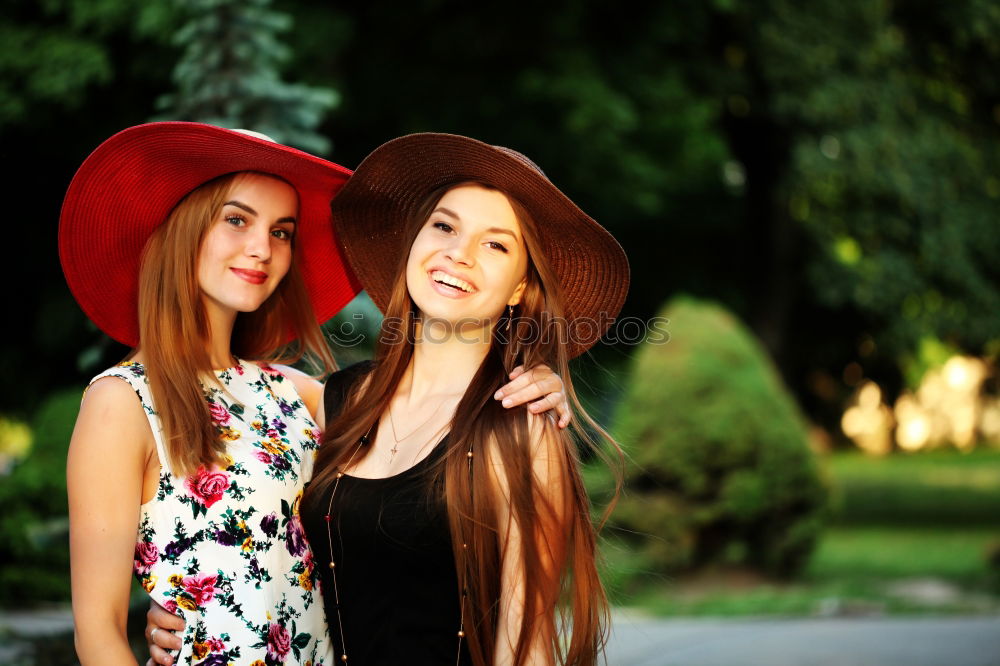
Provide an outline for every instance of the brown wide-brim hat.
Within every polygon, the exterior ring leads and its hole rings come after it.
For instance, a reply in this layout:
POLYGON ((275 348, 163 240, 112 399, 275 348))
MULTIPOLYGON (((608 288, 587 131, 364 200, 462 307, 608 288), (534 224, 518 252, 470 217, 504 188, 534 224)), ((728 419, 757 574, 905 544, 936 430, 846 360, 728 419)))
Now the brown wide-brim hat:
POLYGON ((299 211, 296 227, 296 256, 317 321, 324 322, 341 309, 361 290, 334 238, 328 201, 350 177, 350 170, 331 162, 251 133, 191 122, 155 122, 127 128, 106 140, 84 161, 71 182, 62 207, 59 231, 59 252, 64 273, 72 293, 87 316, 110 337, 133 348, 139 344, 138 301, 138 277, 142 252, 151 233, 190 191, 217 177, 235 172, 252 171, 276 175, 291 184, 298 193, 299 211))
POLYGON ((470 181, 485 183, 500 190, 520 203, 536 222, 543 251, 560 282, 564 296, 570 358, 577 356, 595 344, 610 326, 623 304, 629 287, 629 266, 625 253, 614 237, 555 187, 535 164, 518 152, 462 136, 439 133, 423 133, 404 136, 385 143, 367 156, 331 203, 338 240, 359 280, 379 309, 386 310, 401 261, 410 248, 404 246, 404 226, 428 194, 443 186, 470 181))

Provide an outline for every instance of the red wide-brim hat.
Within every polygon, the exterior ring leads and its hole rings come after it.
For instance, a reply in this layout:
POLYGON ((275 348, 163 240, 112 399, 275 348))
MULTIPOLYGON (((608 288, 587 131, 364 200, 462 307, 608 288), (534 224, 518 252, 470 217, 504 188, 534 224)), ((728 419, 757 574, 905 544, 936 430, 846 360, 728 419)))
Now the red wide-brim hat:
POLYGON ((142 252, 151 233, 187 193, 214 178, 234 172, 252 171, 275 175, 289 182, 299 194, 299 215, 296 227, 297 258, 317 320, 322 324, 345 306, 361 289, 338 246, 331 221, 330 200, 350 178, 351 170, 304 152, 250 134, 193 122, 159 122, 130 127, 105 140, 84 162, 71 181, 61 212, 59 235, 60 260, 70 289, 86 315, 108 336, 133 348, 139 344, 138 305, 138 276, 142 252))

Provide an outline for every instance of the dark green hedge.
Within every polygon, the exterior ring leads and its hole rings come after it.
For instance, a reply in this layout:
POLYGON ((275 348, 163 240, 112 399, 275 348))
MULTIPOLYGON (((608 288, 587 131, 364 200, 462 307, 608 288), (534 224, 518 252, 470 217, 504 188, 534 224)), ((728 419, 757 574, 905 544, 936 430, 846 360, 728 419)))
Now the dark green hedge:
POLYGON ((724 561, 738 561, 774 575, 794 575, 806 562, 824 525, 828 492, 808 443, 805 422, 759 343, 738 320, 718 306, 681 298, 670 303, 660 315, 669 319, 670 340, 665 344, 646 344, 636 355, 628 389, 617 414, 614 431, 632 459, 626 477, 626 489, 611 522, 654 571, 672 573, 724 561))

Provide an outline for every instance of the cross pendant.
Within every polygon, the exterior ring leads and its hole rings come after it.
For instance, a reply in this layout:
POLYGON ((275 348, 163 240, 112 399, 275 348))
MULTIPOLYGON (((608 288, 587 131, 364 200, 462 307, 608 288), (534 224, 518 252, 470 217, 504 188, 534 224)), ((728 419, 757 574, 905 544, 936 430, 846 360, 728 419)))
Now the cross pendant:
POLYGON ((396 444, 395 443, 393 447, 390 451, 391 456, 390 457, 390 463, 394 458, 394 457, 398 450, 398 445, 396 444))

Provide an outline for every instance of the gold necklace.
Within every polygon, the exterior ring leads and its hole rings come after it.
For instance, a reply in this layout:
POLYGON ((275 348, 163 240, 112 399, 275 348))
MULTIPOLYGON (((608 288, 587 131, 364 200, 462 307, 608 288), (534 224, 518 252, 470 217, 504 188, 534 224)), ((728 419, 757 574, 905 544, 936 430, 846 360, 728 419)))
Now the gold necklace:
POLYGON ((417 432, 427 425, 440 409, 444 402, 439 402, 437 406, 432 412, 430 416, 407 434, 403 437, 397 437, 396 430, 392 413, 392 405, 390 404, 387 410, 389 417, 391 429, 391 433, 395 443, 390 451, 390 464, 398 451, 398 444, 412 436, 417 432))
MULTIPOLYGON (((338 629, 340 634, 342 652, 340 659, 345 665, 348 661, 348 656, 342 621, 341 605, 337 583, 336 567, 333 554, 331 525, 333 501, 341 479, 345 475, 342 470, 349 467, 363 445, 368 444, 371 432, 375 425, 374 423, 366 434, 361 437, 357 446, 345 465, 337 468, 334 485, 332 489, 327 511, 324 517, 328 538, 329 566, 333 583, 334 599, 338 629)), ((468 594, 468 570, 466 556, 468 545, 463 536, 461 576, 462 580, 460 602, 460 620, 457 635, 458 641, 456 655, 456 666, 460 666, 462 650, 462 642, 465 636, 464 625, 466 602, 468 594)), ((472 482, 474 455, 471 443, 467 453, 468 469, 470 481, 470 493, 475 486, 472 482)))

